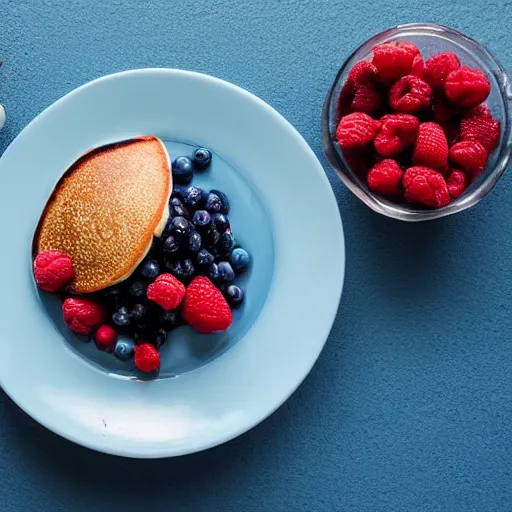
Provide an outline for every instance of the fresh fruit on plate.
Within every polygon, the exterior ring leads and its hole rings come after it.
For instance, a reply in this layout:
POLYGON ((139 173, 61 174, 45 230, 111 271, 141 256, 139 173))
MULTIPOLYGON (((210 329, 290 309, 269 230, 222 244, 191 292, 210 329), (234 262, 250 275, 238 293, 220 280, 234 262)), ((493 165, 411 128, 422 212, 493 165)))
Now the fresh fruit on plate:
POLYGON ((227 330, 233 321, 231 308, 241 307, 246 294, 236 283, 237 276, 250 268, 250 255, 235 240, 229 219, 230 203, 227 195, 218 189, 206 190, 192 184, 195 172, 203 172, 210 168, 213 156, 208 148, 198 148, 190 155, 178 156, 171 165, 163 142, 155 137, 139 137, 92 150, 73 164, 56 186, 45 208, 35 235, 33 271, 36 283, 41 290, 62 294, 64 320, 69 329, 78 334, 93 338, 98 349, 111 353, 121 361, 130 361, 140 371, 155 375, 160 366, 160 349, 173 329, 186 324, 203 334, 227 330))

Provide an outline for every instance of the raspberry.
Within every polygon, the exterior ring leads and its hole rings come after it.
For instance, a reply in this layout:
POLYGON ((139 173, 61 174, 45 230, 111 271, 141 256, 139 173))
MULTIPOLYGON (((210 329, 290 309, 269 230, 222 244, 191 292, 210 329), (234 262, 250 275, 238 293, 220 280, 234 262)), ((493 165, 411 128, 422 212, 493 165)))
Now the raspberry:
POLYGON ((414 116, 406 114, 391 114, 385 116, 381 119, 382 125, 374 141, 375 148, 378 153, 386 158, 393 157, 415 142, 420 124, 419 120, 414 116))
POLYGON ((451 161, 465 172, 468 179, 472 181, 484 170, 487 162, 487 152, 481 143, 473 141, 462 141, 453 145, 450 149, 449 157, 451 161))
POLYGON ((68 328, 75 333, 83 335, 89 335, 101 324, 105 322, 106 314, 105 309, 99 304, 90 299, 82 298, 67 298, 63 303, 62 308, 64 320, 68 328))
POLYGON ((72 261, 69 256, 58 251, 48 251, 38 254, 34 261, 34 276, 38 287, 44 291, 51 292, 56 292, 61 290, 67 286, 74 278, 75 274, 72 261))
POLYGON ((348 149, 363 146, 370 143, 374 138, 380 127, 380 122, 371 118, 369 115, 362 113, 352 113, 342 118, 339 123, 336 132, 336 137, 340 147, 348 149))
POLYGON ((187 288, 185 298, 182 305, 181 310, 184 320, 200 333, 206 334, 225 330, 232 324, 232 314, 230 308, 221 292, 217 289, 209 279, 203 276, 197 276, 190 284, 187 288))
POLYGON ((492 119, 492 115, 489 108, 486 104, 481 104, 476 107, 470 110, 470 111, 466 113, 465 117, 468 118, 473 117, 471 118, 488 119, 492 119))
POLYGON ((462 66, 453 71, 447 76, 445 84, 445 93, 448 99, 454 103, 458 108, 469 109, 475 107, 484 101, 488 96, 490 92, 490 85, 485 75, 478 70, 462 66))
POLYGON ((400 78, 411 73, 415 57, 420 53, 418 48, 411 43, 405 42, 389 42, 380 44, 373 48, 373 56, 372 63, 377 69, 380 79, 385 83, 391 84, 400 78))
POLYGON ((443 89, 446 78, 451 72, 459 68, 460 62, 456 54, 449 52, 435 54, 426 60, 423 72, 423 79, 435 89, 443 89))
POLYGON ((405 189, 405 198, 408 202, 422 204, 433 207, 439 207, 446 206, 450 201, 450 196, 446 182, 442 174, 432 169, 422 166, 410 167, 405 171, 402 182, 405 189))
POLYGON ((346 82, 341 91, 339 99, 338 108, 340 116, 344 115, 351 112, 361 112, 370 114, 380 107, 381 97, 376 85, 377 81, 377 70, 369 61, 362 61, 353 66, 348 75, 346 82))
POLYGON ((424 61, 422 55, 419 53, 414 57, 411 70, 411 75, 413 75, 419 78, 423 78, 424 66, 424 61))
POLYGON ((400 79, 391 87, 389 95, 389 103, 392 109, 399 112, 406 113, 413 113, 428 108, 430 104, 432 93, 431 87, 421 79, 412 75, 406 75, 400 79))
POLYGON ((487 106, 480 105, 469 112, 461 121, 460 130, 461 139, 479 142, 483 145, 487 152, 490 153, 496 149, 499 143, 500 137, 500 126, 499 122, 493 119, 487 106))
POLYGON ((375 85, 369 82, 367 83, 347 83, 344 85, 340 95, 338 105, 338 111, 340 116, 346 115, 347 113, 360 112, 370 114, 379 108, 381 101, 381 96, 375 85))
POLYGON ((355 84, 362 83, 377 82, 378 78, 378 74, 377 69, 371 62, 365 61, 360 61, 352 67, 348 75, 347 79, 347 83, 355 84))
POLYGON ((402 181, 403 172, 395 160, 389 159, 385 159, 375 165, 370 171, 367 178, 369 188, 374 192, 387 196, 398 196, 402 191, 401 181, 402 181))
POLYGON ((161 274, 153 283, 148 286, 147 291, 147 298, 152 301, 160 305, 163 309, 167 311, 175 309, 180 305, 185 295, 185 286, 180 281, 170 274, 161 274))
POLYGON ((158 371, 160 367, 160 355, 158 351, 152 344, 145 342, 141 342, 140 344, 135 346, 135 356, 134 356, 136 368, 145 373, 149 373, 158 371))
POLYGON ((361 112, 369 114, 373 113, 374 111, 378 109, 381 103, 381 97, 376 87, 370 83, 366 84, 365 83, 356 85, 354 96, 350 108, 352 112, 361 112))
POLYGON ((465 174, 461 171, 453 169, 451 173, 447 179, 447 184, 449 193, 452 199, 456 199, 464 192, 466 185, 466 178, 465 174))
POLYGON ((117 340, 117 333, 114 328, 107 324, 102 324, 97 330, 94 336, 94 339, 97 347, 101 350, 112 352, 114 348, 115 344, 117 340))
POLYGON ((422 166, 431 168, 444 173, 448 167, 448 143, 444 132, 442 128, 439 124, 432 122, 429 122, 420 124, 413 154, 412 161, 415 166, 422 166))

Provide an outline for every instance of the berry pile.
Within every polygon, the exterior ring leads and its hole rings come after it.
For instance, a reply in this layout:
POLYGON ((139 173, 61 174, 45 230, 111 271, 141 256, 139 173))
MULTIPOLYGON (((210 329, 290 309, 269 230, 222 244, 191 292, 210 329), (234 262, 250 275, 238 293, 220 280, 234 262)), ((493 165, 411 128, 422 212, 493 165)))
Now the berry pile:
MULTIPOLYGON (((169 332, 180 325, 188 324, 200 333, 210 333, 226 330, 232 323, 232 308, 240 306, 244 300, 244 291, 234 283, 237 275, 246 271, 251 261, 248 252, 237 244, 231 230, 228 215, 230 208, 228 197, 219 190, 206 191, 191 184, 195 171, 202 172, 209 167, 213 155, 208 149, 200 148, 195 151, 193 159, 183 156, 176 158, 172 165, 173 179, 175 186, 169 201, 169 219, 160 239, 155 238, 149 253, 130 278, 118 285, 86 297, 71 297, 63 295, 63 317, 69 329, 78 334, 92 337, 100 350, 111 352, 122 361, 134 360, 136 368, 145 373, 157 372, 160 366, 159 349, 166 341, 169 332)), ((56 251, 38 254, 34 262, 34 275, 39 288, 51 292, 64 292, 74 277, 73 263, 68 256, 56 251)))
POLYGON ((434 207, 445 206, 461 195, 485 168, 490 154, 497 148, 500 138, 500 124, 492 116, 488 107, 484 103, 490 92, 489 80, 481 71, 461 65, 456 54, 449 52, 436 54, 424 61, 419 49, 412 43, 401 41, 380 44, 373 48, 371 61, 362 61, 353 66, 341 91, 338 104, 339 121, 336 132, 336 139, 352 169, 363 176, 371 190, 390 199, 434 207))

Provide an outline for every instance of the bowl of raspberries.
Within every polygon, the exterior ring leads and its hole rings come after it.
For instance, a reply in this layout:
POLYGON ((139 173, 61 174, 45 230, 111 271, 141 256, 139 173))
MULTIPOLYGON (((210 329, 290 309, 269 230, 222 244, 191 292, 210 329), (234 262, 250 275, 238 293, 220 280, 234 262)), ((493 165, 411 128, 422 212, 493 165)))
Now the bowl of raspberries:
POLYGON ((380 33, 359 46, 340 68, 325 100, 322 117, 324 151, 329 162, 349 189, 370 208, 389 217, 407 221, 420 221, 441 217, 461 211, 474 205, 492 189, 507 167, 512 149, 510 110, 511 93, 507 74, 491 54, 475 41, 450 28, 427 24, 410 24, 396 27, 380 33))

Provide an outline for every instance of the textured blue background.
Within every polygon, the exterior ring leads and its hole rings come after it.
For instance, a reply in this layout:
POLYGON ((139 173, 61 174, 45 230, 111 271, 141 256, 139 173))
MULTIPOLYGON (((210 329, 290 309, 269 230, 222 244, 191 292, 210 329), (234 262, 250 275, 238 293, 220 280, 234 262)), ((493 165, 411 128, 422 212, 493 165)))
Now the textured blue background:
MULTIPOLYGON (((196 512, 367 511, 451 511, 506 512, 512 510, 512 287, 510 200, 511 173, 505 175, 491 195, 471 211, 425 225, 406 225, 377 216, 359 204, 325 166, 342 211, 347 243, 347 279, 338 316, 319 362, 296 394, 267 421, 239 439, 204 453, 172 460, 140 461, 116 459, 75 446, 38 426, 0 392, 0 510, 4 512, 136 511, 153 509, 196 512)), ((5 103, 10 121, 0 136, 1 151, 37 113, 77 86, 102 75, 126 69, 153 66, 179 67, 213 74, 246 88, 276 107, 301 132, 323 163, 319 123, 322 100, 337 68, 353 47, 374 33, 401 22, 426 21, 450 25, 479 39, 512 72, 512 54, 510 50, 511 3, 506 1, 474 2, 430 0, 303 1, 299 0, 236 2, 227 0, 53 1, 0 0, 0 58, 6 62, 0 73, 0 102, 5 103)))

